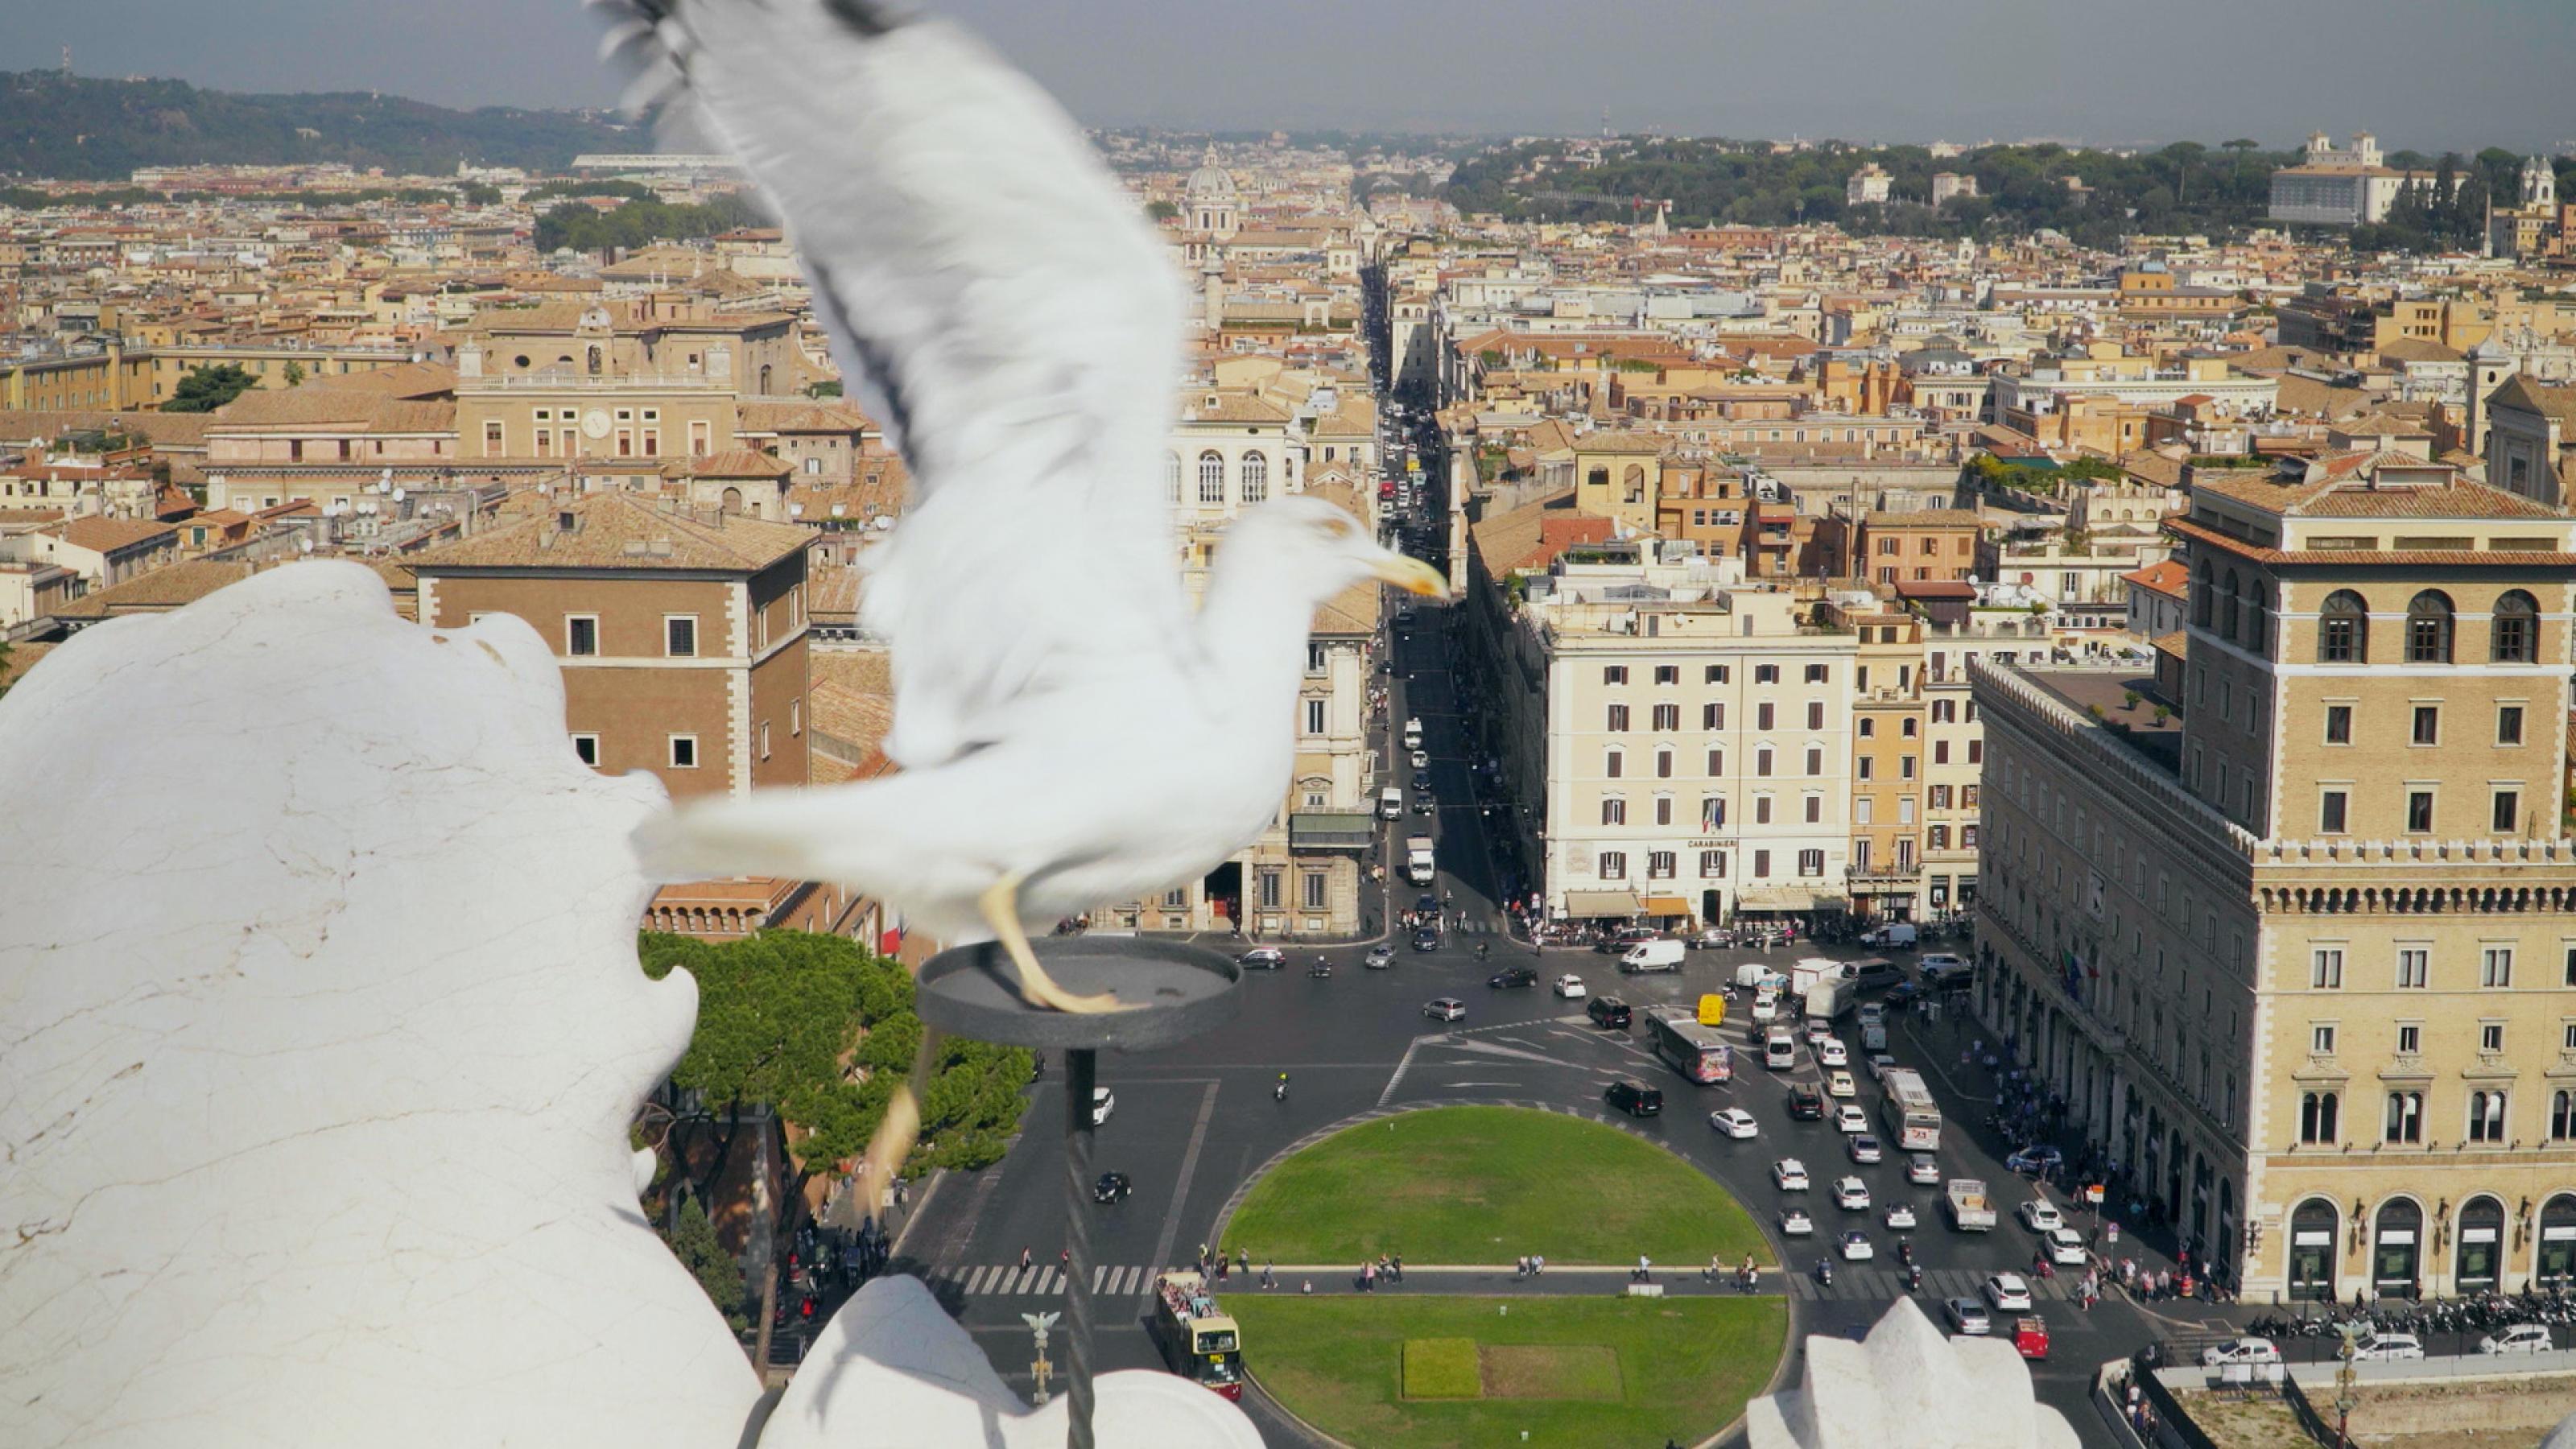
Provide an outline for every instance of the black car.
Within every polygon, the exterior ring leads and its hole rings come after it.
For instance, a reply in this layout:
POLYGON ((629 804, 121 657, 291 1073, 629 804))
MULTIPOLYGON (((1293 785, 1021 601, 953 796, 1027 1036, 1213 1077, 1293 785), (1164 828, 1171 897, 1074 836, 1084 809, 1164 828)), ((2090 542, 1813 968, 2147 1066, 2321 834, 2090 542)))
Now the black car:
POLYGON ((1417 952, 1428 953, 1440 949, 1442 942, 1440 932, 1430 929, 1416 931, 1412 941, 1412 949, 1417 952))
POLYGON ((1526 967, 1512 967, 1496 973, 1489 978, 1488 985, 1492 988, 1535 988, 1539 981, 1538 973, 1534 969, 1526 967))
POLYGON ((1631 1026, 1632 1013, 1629 1005, 1616 997, 1592 997, 1587 1003, 1586 1012, 1592 1022, 1607 1029, 1626 1030, 1631 1026))
POLYGON ((1430 893, 1424 893, 1417 896, 1413 909, 1418 913, 1427 915, 1440 911, 1443 905, 1438 895, 1430 893))
POLYGON ((1426 816, 1436 813, 1437 803, 1431 795, 1418 793, 1413 797, 1410 808, 1413 814, 1426 816))
POLYGON ((1132 1183, 1126 1174, 1112 1171, 1101 1173, 1093 1187, 1093 1196, 1096 1203, 1113 1204, 1123 1200, 1129 1196, 1132 1190, 1132 1183))
POLYGON ((1619 1081, 1611 1084, 1605 1091, 1605 1098, 1611 1106, 1633 1117, 1646 1117, 1659 1116, 1663 1106, 1663 1096, 1660 1090, 1629 1081, 1619 1081))
POLYGON ((1788 1095, 1788 1111, 1791 1118, 1797 1120, 1822 1120, 1825 1108, 1823 1096, 1816 1087, 1799 1085, 1791 1088, 1788 1095))
POLYGON ((1418 793, 1432 791, 1431 778, 1427 770, 1418 770, 1412 775, 1411 788, 1418 793))

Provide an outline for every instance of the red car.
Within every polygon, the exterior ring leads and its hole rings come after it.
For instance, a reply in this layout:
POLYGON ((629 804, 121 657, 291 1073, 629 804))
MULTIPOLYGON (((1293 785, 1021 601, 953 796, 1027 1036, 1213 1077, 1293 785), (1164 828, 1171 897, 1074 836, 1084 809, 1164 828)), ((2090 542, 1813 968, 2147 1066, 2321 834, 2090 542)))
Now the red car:
POLYGON ((2046 1360, 2049 1352, 2048 1330, 2044 1320, 2035 1315, 2017 1318, 2012 1333, 2012 1342, 2017 1352, 2027 1360, 2046 1360))

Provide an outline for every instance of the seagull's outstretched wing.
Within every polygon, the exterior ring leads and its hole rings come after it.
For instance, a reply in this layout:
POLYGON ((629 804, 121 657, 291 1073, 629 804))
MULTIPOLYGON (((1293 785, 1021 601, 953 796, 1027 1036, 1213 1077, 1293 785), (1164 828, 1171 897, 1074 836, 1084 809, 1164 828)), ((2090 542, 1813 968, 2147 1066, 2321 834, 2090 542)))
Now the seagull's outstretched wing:
POLYGON ((954 26, 887 16, 863 0, 595 0, 626 19, 609 43, 644 66, 643 85, 685 97, 715 141, 732 149, 780 212, 851 390, 903 449, 915 483, 913 505, 890 541, 872 554, 864 617, 891 645, 897 712, 887 751, 906 767, 930 766, 1006 733, 1008 712, 1058 681, 1117 669, 1120 655, 1174 652, 1186 636, 1162 446, 1178 359, 1179 285, 1136 201, 1116 183, 1068 117, 1032 82, 954 26))

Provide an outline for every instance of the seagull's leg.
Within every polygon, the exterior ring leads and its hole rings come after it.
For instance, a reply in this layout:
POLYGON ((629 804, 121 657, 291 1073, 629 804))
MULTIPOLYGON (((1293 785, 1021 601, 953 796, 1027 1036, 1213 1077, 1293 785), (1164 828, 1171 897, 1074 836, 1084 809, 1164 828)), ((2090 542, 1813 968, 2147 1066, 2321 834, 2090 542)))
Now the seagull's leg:
POLYGON ((931 1070, 944 1043, 944 1034, 925 1025, 922 1039, 906 1080, 898 1084, 889 1098, 883 1118, 868 1144, 856 1176, 865 1212, 873 1213, 894 1181, 919 1134, 922 1119, 921 1108, 931 1070))
POLYGON ((1122 1009, 1114 993, 1075 997, 1058 985, 1039 963, 1021 925, 1016 907, 1016 893, 1022 878, 1017 873, 1004 875, 978 899, 986 921, 1020 972, 1022 995, 1032 1004, 1070 1013, 1101 1013, 1122 1009))

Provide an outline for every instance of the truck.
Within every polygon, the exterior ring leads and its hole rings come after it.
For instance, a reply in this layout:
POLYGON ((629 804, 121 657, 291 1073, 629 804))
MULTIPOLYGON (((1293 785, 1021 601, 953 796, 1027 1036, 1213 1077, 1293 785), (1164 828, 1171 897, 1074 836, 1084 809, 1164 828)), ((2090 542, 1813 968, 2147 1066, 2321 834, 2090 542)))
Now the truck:
POLYGON ((1855 969, 1851 964, 1822 958, 1805 958, 1793 964, 1789 974, 1790 986, 1793 993, 1802 997, 1817 985, 1830 982, 1848 982, 1854 978, 1855 969))
POLYGON ((1433 839, 1429 834, 1409 836, 1407 840, 1406 872, 1408 881, 1417 886, 1431 885, 1435 878, 1433 839))
POLYGON ((1854 1005, 1853 994, 1845 983, 1827 981, 1809 987, 1803 996, 1804 1015, 1809 1021, 1822 1020, 1830 1022, 1849 1015, 1854 1005))
POLYGON ((1950 1179, 1945 1186, 1945 1200, 1950 1223, 1954 1230, 1964 1232, 1989 1232, 1996 1224, 1996 1214, 1982 1179, 1950 1179))

